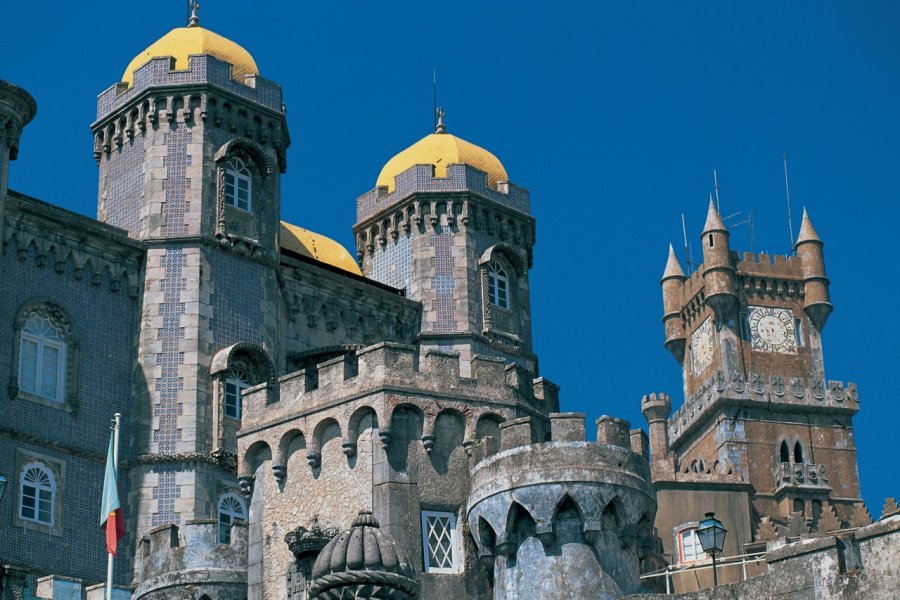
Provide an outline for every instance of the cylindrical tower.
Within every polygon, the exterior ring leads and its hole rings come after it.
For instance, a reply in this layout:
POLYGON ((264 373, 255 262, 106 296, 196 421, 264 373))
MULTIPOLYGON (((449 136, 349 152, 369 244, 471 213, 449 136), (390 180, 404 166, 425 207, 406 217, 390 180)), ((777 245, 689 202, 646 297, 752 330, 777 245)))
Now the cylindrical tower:
POLYGON ((5 211, 8 183, 8 173, 9 161, 16 159, 18 154, 19 141, 22 130, 26 124, 30 122, 36 114, 37 106, 31 95, 23 89, 0 79, 0 241, 4 236, 5 211))
POLYGON ((681 314, 684 284, 686 278, 670 243, 668 258, 663 276, 660 282, 662 287, 664 308, 663 320, 666 337, 665 346, 673 355, 679 363, 683 362, 686 339, 684 323, 681 314))
POLYGON ((826 276, 823 251, 823 243, 818 236, 804 207, 802 223, 795 249, 801 260, 802 270, 804 281, 804 310, 820 332, 823 328, 825 323, 833 308, 830 302, 829 281, 826 276))
POLYGON ((671 412, 671 401, 667 394, 662 393, 658 394, 652 393, 648 396, 644 396, 641 403, 642 413, 648 423, 651 459, 655 460, 664 457, 668 452, 668 419, 671 412))
POLYGON ((598 437, 607 443, 585 442, 583 416, 580 427, 573 426, 572 415, 551 415, 552 442, 514 446, 522 437, 520 429, 531 429, 527 418, 505 423, 501 430, 501 452, 484 459, 474 467, 468 509, 468 524, 476 543, 481 564, 493 575, 494 600, 521 598, 565 599, 574 598, 617 598, 639 590, 641 562, 652 557, 652 527, 656 510, 646 458, 630 450, 628 422, 604 417, 598 424, 598 437), (560 419, 565 420, 564 426, 557 426, 560 419))
POLYGON ((735 270, 731 260, 729 244, 729 234, 717 211, 711 198, 708 213, 701 239, 703 251, 703 274, 706 302, 715 312, 720 319, 727 319, 736 305, 737 299, 735 291, 735 270))

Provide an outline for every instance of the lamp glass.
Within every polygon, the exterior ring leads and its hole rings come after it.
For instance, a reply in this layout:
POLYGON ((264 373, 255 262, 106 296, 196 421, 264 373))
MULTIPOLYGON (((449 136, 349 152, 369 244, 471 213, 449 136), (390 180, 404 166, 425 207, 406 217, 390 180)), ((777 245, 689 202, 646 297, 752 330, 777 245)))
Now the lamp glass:
POLYGON ((714 513, 706 513, 706 518, 700 523, 696 533, 701 546, 704 552, 719 554, 722 552, 727 531, 719 520, 714 517, 714 513))

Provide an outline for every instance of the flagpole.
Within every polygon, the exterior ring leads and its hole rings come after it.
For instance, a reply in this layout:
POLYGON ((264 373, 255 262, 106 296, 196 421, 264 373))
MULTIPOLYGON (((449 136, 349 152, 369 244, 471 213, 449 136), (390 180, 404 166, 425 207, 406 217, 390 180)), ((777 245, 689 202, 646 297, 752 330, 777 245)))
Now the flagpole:
MULTIPOLYGON (((115 412, 113 422, 113 468, 116 473, 116 481, 117 479, 118 460, 119 446, 119 427, 121 414, 115 412)), ((114 571, 114 554, 108 551, 106 592, 106 600, 112 600, 113 573, 114 571)), ((119 510, 123 510, 120 506, 119 510)))

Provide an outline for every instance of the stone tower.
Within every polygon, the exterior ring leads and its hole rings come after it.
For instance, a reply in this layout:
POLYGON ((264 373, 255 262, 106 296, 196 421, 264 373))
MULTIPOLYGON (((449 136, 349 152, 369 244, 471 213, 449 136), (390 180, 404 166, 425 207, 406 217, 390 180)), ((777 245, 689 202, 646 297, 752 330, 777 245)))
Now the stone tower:
POLYGON ((858 408, 856 385, 825 380, 821 333, 831 309, 821 241, 805 211, 795 256, 739 255, 730 249, 728 231, 712 202, 701 237, 704 263, 687 278, 671 248, 662 281, 666 346, 683 368, 685 404, 672 415, 669 396, 654 394, 644 398, 642 409, 649 423, 653 478, 659 501, 657 526, 667 548, 671 543, 677 563, 678 530, 687 526, 686 511, 699 516, 711 509, 732 526, 734 551, 751 542, 760 517, 783 527, 796 512, 812 527, 829 503, 845 521, 860 497, 852 419, 858 408))
POLYGON ((280 86, 261 77, 252 56, 239 45, 200 26, 195 9, 188 26, 172 30, 133 59, 119 82, 99 95, 96 122, 92 125, 95 157, 99 166, 98 219, 125 229, 147 246, 134 395, 135 407, 128 458, 131 463, 129 506, 138 541, 151 528, 215 515, 216 496, 234 487, 235 433, 240 424, 240 411, 233 399, 242 387, 272 380, 279 353, 275 323, 278 289, 280 175, 286 169, 285 154, 289 141, 280 86))
POLYGON ((9 161, 17 159, 18 154, 19 140, 23 129, 35 116, 37 109, 36 103, 28 92, 10 83, 0 80, 0 244, 4 243, 3 236, 5 219, 9 161))
POLYGON ((472 357, 479 354, 499 357, 536 371, 537 361, 532 351, 530 304, 528 277, 535 238, 535 220, 530 214, 529 192, 510 183, 502 163, 491 153, 447 132, 441 110, 437 130, 398 154, 385 165, 378 178, 375 189, 357 198, 357 222, 354 227, 358 256, 366 277, 405 290, 407 297, 423 303, 421 343, 425 349, 432 347, 460 352, 463 375, 469 375, 472 357))

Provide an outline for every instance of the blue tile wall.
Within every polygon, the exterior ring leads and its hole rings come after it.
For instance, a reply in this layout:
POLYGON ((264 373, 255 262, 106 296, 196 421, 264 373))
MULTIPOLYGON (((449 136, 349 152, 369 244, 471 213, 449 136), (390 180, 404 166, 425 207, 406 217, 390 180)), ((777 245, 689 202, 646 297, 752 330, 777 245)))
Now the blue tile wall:
POLYGON ((435 235, 429 236, 429 245, 435 248, 432 260, 432 265, 434 269, 434 276, 432 280, 432 289, 433 295, 432 308, 436 314, 436 319, 433 331, 437 333, 457 332, 457 323, 455 319, 455 295, 456 283, 453 277, 454 260, 452 254, 453 240, 454 234, 446 229, 438 228, 435 235))
POLYGON ((138 136, 109 154, 106 175, 106 223, 128 230, 130 237, 140 237, 140 215, 143 199, 143 188, 144 136, 138 136))
MULTIPOLYGON (((384 247, 376 249, 373 257, 371 278, 377 281, 396 288, 408 290, 412 276, 412 264, 413 260, 410 243, 411 234, 402 234, 395 240, 389 240, 384 247)), ((408 297, 415 300, 412 296, 408 295, 408 297)))

